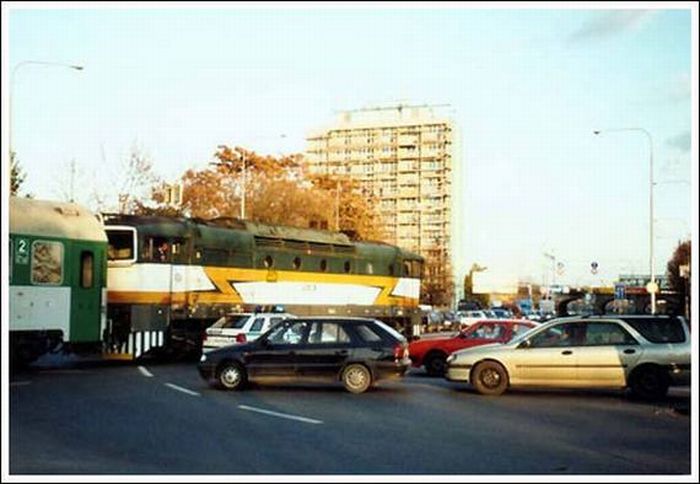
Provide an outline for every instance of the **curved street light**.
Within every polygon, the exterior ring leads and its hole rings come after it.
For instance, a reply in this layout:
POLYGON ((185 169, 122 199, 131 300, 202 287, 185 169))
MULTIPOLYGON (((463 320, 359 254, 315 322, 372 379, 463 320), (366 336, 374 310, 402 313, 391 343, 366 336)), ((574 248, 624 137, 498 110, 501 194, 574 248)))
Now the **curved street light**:
POLYGON ((651 295, 651 314, 656 314, 656 292, 659 290, 655 280, 654 263, 654 236, 653 231, 654 227, 653 208, 653 188, 654 184, 653 177, 653 142, 651 134, 645 128, 615 128, 616 129, 593 130, 594 135, 598 135, 609 132, 634 131, 641 132, 645 134, 649 143, 649 259, 650 281, 648 289, 651 295))
POLYGON ((28 61, 23 61, 16 64, 12 71, 10 83, 10 89, 8 95, 8 135, 9 139, 8 141, 10 157, 13 152, 12 127, 12 111, 13 105, 12 94, 14 90, 15 75, 19 68, 31 64, 64 67, 80 71, 84 69, 84 66, 55 62, 46 61, 26 60, 28 61))

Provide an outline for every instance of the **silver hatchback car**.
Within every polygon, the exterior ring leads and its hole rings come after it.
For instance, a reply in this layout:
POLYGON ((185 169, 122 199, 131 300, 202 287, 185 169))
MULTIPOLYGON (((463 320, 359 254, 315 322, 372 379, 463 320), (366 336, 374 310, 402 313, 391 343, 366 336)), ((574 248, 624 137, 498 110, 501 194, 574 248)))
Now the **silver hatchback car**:
POLYGON ((448 357, 445 377, 451 381, 471 383, 480 394, 499 395, 510 387, 529 386, 567 388, 630 388, 635 395, 644 398, 659 398, 666 394, 670 385, 689 385, 690 379, 691 342, 688 325, 683 318, 667 316, 606 315, 600 316, 558 318, 543 324, 505 344, 487 345, 458 351, 448 357))

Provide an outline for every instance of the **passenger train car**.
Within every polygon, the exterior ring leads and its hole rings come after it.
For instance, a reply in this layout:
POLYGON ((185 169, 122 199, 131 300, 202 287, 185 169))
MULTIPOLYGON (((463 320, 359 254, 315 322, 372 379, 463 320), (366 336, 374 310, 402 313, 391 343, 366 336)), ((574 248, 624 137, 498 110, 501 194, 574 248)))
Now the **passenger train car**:
POLYGON ((224 314, 234 310, 249 311, 261 306, 284 306, 285 311, 298 315, 327 315, 370 316, 389 322, 409 335, 413 324, 420 320, 418 305, 423 258, 385 243, 353 242, 344 234, 319 230, 269 225, 227 218, 208 220, 118 214, 104 216, 108 244, 108 342, 113 354, 137 357, 147 352, 167 348, 201 350, 201 340, 207 327, 224 314))
POLYGON ((26 198, 10 197, 9 224, 10 245, 9 250, 9 331, 11 363, 26 364, 47 352, 61 348, 75 350, 99 350, 106 318, 107 238, 101 221, 97 215, 78 204, 36 200, 26 198))

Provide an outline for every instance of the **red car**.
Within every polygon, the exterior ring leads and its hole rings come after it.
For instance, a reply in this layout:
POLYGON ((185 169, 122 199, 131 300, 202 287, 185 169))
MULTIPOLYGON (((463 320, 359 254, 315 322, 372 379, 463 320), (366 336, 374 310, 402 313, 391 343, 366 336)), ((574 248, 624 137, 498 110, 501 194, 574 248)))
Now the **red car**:
POLYGON ((509 341, 514 337, 535 327, 536 323, 526 320, 487 319, 478 321, 452 336, 445 338, 426 338, 413 341, 409 345, 409 356, 414 367, 424 366, 428 374, 434 376, 440 376, 444 374, 447 356, 456 351, 466 348, 493 343, 504 343, 509 341))

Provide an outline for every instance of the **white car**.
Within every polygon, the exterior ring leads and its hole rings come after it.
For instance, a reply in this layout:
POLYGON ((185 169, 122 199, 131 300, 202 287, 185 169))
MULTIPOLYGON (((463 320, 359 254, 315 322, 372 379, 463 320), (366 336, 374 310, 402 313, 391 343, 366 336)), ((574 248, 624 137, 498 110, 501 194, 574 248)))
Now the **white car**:
POLYGON ((466 311, 462 311, 458 313, 458 319, 460 324, 463 329, 479 321, 492 318, 488 313, 482 310, 468 310, 466 311))
POLYGON ((296 318, 295 315, 288 313, 261 313, 230 313, 222 317, 211 326, 206 329, 206 334, 203 344, 203 351, 207 351, 229 345, 240 343, 245 343, 256 339, 273 325, 283 320, 296 318))
POLYGON ((457 351, 447 358, 446 378, 451 381, 470 383, 480 394, 499 395, 510 387, 532 386, 566 388, 630 388, 634 394, 643 398, 657 398, 665 396, 670 385, 688 385, 690 380, 690 333, 686 322, 681 318, 665 316, 608 315, 556 319, 539 326, 505 344, 492 344, 457 351))

